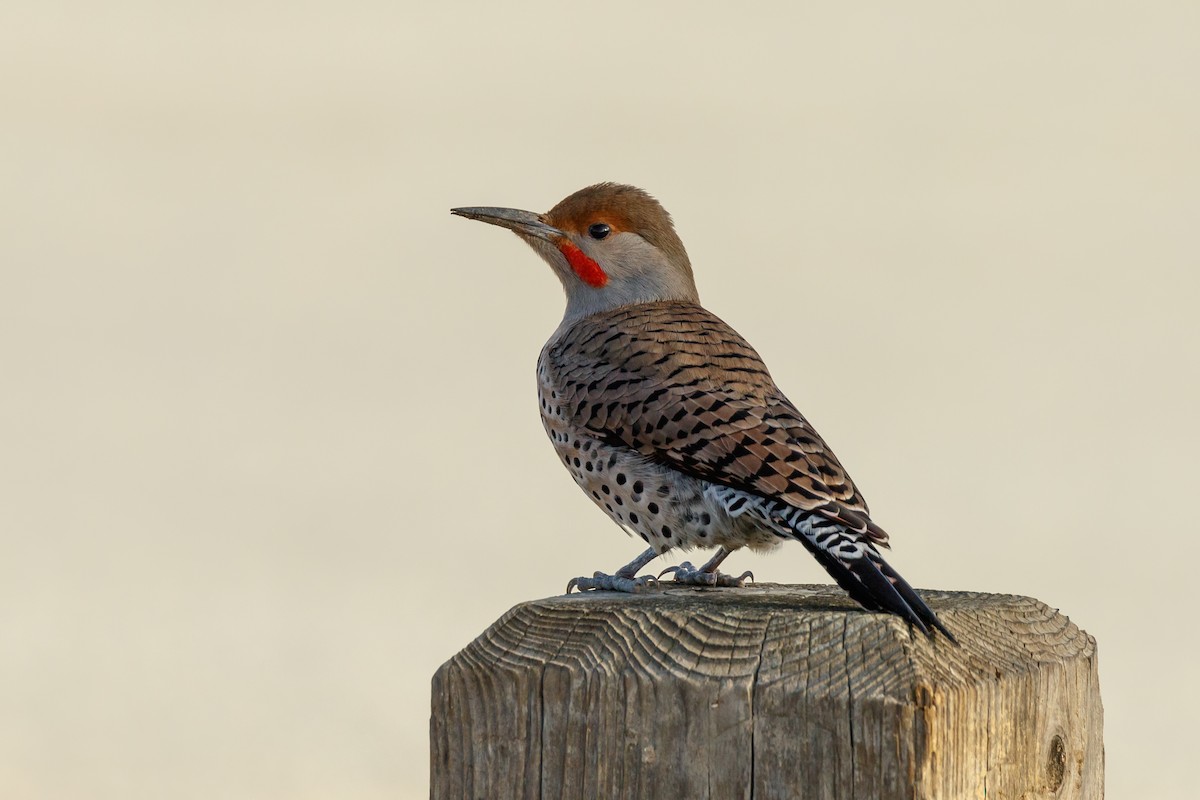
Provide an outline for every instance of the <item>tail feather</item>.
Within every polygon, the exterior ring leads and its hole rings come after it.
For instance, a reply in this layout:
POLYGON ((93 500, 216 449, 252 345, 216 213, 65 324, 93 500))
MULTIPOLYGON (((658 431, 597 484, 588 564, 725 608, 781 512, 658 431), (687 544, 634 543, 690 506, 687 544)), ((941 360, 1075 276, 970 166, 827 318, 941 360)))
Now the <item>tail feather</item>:
POLYGON ((935 628, 954 644, 958 644, 957 640, 905 579, 875 552, 873 558, 878 560, 878 567, 882 574, 893 584, 895 588, 913 610, 929 625, 935 628))
POLYGON ((901 593, 869 557, 849 559, 836 556, 812 542, 807 536, 800 539, 818 561, 855 602, 870 611, 885 611, 899 616, 915 626, 923 633, 929 634, 928 626, 901 593))
POLYGON ((884 560, 872 543, 837 524, 824 520, 815 525, 809 520, 803 520, 803 524, 794 526, 797 537, 852 599, 868 610, 889 612, 901 617, 927 635, 931 635, 931 628, 938 630, 952 642, 958 644, 956 639, 904 578, 884 560))

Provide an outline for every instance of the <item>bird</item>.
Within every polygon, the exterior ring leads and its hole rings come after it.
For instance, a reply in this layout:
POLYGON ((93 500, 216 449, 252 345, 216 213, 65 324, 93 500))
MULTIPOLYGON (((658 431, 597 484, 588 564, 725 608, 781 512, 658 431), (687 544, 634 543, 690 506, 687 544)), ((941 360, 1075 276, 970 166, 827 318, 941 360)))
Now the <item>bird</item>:
POLYGON ((539 354, 537 376, 541 421, 557 455, 586 495, 627 533, 643 539, 648 549, 615 572, 572 578, 566 589, 638 592, 670 573, 683 585, 741 587, 753 574, 726 575, 717 568, 734 550, 768 551, 787 541, 799 541, 861 608, 895 614, 930 637, 934 628, 953 642, 955 638, 906 580, 884 560, 879 550, 890 547, 888 533, 871 519, 867 503, 829 446, 776 384, 758 353, 733 328, 701 305, 689 257, 667 210, 646 190, 608 181, 579 189, 545 213, 500 207, 451 208, 452 214, 511 230, 547 262, 564 287, 565 315, 539 354), (652 576, 637 576, 648 563, 669 551, 714 547, 717 553, 699 568, 686 561, 652 576))

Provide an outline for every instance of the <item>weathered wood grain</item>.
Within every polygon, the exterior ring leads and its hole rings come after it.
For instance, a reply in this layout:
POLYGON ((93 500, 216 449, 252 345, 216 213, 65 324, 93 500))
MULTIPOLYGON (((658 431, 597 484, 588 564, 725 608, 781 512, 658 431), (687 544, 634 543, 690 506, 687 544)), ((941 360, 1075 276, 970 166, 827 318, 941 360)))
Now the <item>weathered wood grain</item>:
POLYGON ((524 603, 514 608, 439 669, 434 678, 431 727, 432 798, 963 798, 1100 798, 1103 794, 1102 715, 1094 640, 1055 610, 1030 597, 927 591, 921 592, 962 645, 920 635, 894 616, 862 612, 834 587, 759 585, 729 590, 666 588, 639 595, 577 594, 524 603))

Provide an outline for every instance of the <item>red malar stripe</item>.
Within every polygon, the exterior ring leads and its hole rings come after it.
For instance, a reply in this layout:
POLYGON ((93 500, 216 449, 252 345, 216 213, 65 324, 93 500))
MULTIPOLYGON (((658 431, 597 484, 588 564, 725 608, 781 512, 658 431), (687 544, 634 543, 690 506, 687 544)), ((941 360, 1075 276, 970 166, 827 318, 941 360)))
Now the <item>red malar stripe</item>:
POLYGON ((573 270, 579 278, 592 287, 599 288, 605 285, 608 280, 608 276, 596 262, 590 258, 580 249, 569 240, 563 240, 558 243, 560 251, 564 254, 573 270))

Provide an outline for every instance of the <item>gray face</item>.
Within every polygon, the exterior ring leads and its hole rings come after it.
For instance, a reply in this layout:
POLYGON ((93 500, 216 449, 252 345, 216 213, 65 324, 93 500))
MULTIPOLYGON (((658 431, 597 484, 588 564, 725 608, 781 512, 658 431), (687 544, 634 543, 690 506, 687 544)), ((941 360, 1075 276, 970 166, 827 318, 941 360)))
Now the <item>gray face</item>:
POLYGON ((689 267, 672 263, 665 254, 634 232, 614 232, 599 240, 587 236, 570 236, 571 240, 590 258, 596 262, 609 278, 604 286, 595 289, 577 277, 557 247, 536 248, 550 264, 562 281, 567 298, 567 306, 564 320, 576 319, 619 306, 669 300, 698 302, 698 295, 689 267))

